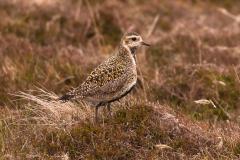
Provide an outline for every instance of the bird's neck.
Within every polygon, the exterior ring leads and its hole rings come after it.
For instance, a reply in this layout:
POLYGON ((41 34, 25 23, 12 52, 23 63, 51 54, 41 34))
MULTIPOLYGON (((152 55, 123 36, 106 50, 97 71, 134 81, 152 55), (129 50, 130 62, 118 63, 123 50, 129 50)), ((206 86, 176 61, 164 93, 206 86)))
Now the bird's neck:
POLYGON ((136 46, 134 47, 130 47, 131 54, 135 55, 135 53, 138 47, 136 46))
POLYGON ((136 59, 136 54, 135 54, 138 47, 131 47, 130 49, 131 53, 130 51, 132 57, 133 57, 134 63, 136 66, 136 61, 135 63, 136 59))
POLYGON ((132 60, 133 64, 137 65, 136 64, 135 59, 136 55, 135 54, 138 47, 131 47, 131 48, 127 46, 122 46, 121 44, 119 51, 119 53, 118 54, 123 57, 127 57, 125 58, 130 57, 132 60))
POLYGON ((119 54, 121 51, 124 55, 124 52, 126 55, 126 51, 130 54, 134 56, 135 57, 136 50, 138 49, 138 46, 132 47, 130 47, 126 45, 121 45, 119 50, 119 54))

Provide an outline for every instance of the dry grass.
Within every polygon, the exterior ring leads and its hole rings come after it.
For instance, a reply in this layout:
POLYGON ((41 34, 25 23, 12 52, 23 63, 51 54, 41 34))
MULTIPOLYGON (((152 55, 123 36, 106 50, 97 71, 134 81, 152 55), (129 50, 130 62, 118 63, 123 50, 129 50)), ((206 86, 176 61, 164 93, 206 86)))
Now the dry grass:
POLYGON ((56 0, 47 2, 42 0, 30 1, 23 0, 17 1, 10 1, 2 0, 0 4, 0 147, 0 157, 4 159, 94 159, 217 159, 238 159, 240 154, 239 121, 240 88, 238 75, 240 70, 239 45, 240 40, 239 15, 239 2, 235 0, 188 1, 178 0, 173 2, 168 0, 146 2, 141 0, 125 1, 118 1, 56 0), (151 47, 139 49, 137 56, 138 70, 139 75, 137 84, 132 93, 120 101, 113 104, 113 119, 108 118, 104 107, 100 108, 101 122, 98 126, 93 123, 94 110, 83 102, 75 101, 63 104, 55 101, 58 95, 66 93, 71 87, 75 87, 82 83, 92 69, 117 52, 120 39, 123 34, 131 30, 137 31, 151 47))

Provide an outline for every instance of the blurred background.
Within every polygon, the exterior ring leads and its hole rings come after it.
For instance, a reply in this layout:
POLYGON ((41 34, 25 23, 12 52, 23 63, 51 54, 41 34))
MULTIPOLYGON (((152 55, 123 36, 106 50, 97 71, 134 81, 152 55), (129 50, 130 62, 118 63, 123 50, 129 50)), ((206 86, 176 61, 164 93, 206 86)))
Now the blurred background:
POLYGON ((13 101, 19 98, 11 94, 22 91, 37 95, 35 86, 46 89, 59 95, 66 93, 72 87, 76 87, 82 83, 90 72, 101 63, 118 52, 119 42, 124 33, 131 31, 137 31, 147 43, 151 44, 151 47, 141 47, 137 53, 138 82, 130 97, 136 99, 144 99, 151 102, 167 103, 173 108, 189 115, 193 118, 213 122, 217 120, 238 119, 239 109, 239 81, 238 76, 240 69, 240 47, 240 15, 240 2, 236 0, 177 0, 173 1, 163 0, 153 0, 149 1, 139 0, 120 0, 98 0, 94 1, 80 0, 0 0, 0 107, 20 107, 23 101, 13 101), (212 100, 218 107, 214 108, 210 105, 197 105, 194 101, 201 99, 212 100))

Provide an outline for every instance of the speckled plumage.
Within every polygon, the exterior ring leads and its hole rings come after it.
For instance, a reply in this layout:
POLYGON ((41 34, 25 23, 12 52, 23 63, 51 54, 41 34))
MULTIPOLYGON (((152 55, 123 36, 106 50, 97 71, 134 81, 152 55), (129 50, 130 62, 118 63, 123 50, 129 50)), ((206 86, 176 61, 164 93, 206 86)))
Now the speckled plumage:
POLYGON ((85 82, 84 82, 78 87, 72 91, 58 99, 65 102, 71 99, 81 99, 87 102, 96 107, 96 115, 95 117, 97 122, 97 111, 99 106, 108 106, 110 116, 110 106, 111 102, 115 101, 121 98, 131 91, 136 83, 137 79, 137 74, 135 58, 135 53, 137 49, 140 45, 150 45, 144 42, 143 42, 141 37, 135 32, 130 32, 125 34, 121 40, 120 48, 118 53, 107 60, 100 65, 90 73, 85 82))

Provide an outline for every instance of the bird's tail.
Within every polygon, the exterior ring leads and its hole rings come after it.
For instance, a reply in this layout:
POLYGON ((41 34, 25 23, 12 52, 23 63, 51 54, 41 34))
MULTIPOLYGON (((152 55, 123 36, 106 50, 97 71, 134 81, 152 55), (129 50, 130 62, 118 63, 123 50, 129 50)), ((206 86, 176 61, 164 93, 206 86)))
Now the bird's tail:
POLYGON ((63 104, 64 103, 72 99, 73 97, 74 99, 74 95, 66 95, 68 94, 64 95, 56 100, 60 100, 63 104))

